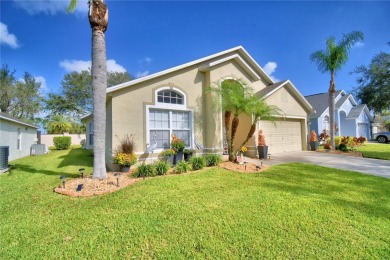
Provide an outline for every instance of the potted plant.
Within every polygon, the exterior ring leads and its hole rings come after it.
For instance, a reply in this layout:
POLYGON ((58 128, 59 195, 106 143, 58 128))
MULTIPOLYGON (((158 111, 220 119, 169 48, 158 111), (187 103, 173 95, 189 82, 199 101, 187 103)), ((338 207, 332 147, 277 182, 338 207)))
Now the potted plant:
POLYGON ((312 129, 310 139, 310 143, 311 151, 316 151, 318 147, 317 135, 315 131, 313 130, 312 129))
POLYGON ((188 162, 193 155, 194 154, 194 150, 190 149, 184 149, 184 160, 188 162))
POLYGON ((113 159, 114 163, 118 164, 121 168, 122 173, 123 172, 127 172, 129 171, 131 166, 137 163, 137 157, 134 153, 126 154, 128 153, 118 152, 114 157, 113 159))
POLYGON ((258 139, 258 145, 257 147, 259 159, 266 159, 268 154, 268 146, 267 146, 265 141, 265 137, 261 129, 259 130, 258 139))
POLYGON ((174 165, 177 163, 182 161, 183 157, 183 153, 185 146, 185 142, 181 139, 177 137, 173 134, 172 133, 171 150, 172 148, 175 152, 174 165))
POLYGON ((240 150, 240 157, 239 164, 244 164, 244 153, 248 151, 248 149, 244 146, 242 146, 240 150))
POLYGON ((176 153, 173 149, 167 149, 167 150, 162 151, 160 155, 165 158, 165 160, 169 162, 172 166, 174 162, 174 157, 176 153))

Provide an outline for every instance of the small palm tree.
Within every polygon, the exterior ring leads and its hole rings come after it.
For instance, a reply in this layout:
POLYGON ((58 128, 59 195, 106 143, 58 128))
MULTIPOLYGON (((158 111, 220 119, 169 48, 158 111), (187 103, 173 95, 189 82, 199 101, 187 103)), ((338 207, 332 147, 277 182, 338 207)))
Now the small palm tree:
POLYGON ((341 69, 344 64, 348 61, 349 52, 353 45, 359 41, 363 41, 364 37, 363 33, 359 31, 354 31, 350 33, 345 35, 344 35, 340 42, 336 43, 336 39, 332 36, 326 39, 326 50, 318 50, 311 54, 310 59, 311 61, 316 63, 320 72, 325 73, 330 73, 329 98, 329 104, 330 130, 331 146, 334 147, 334 122, 335 100, 336 85, 335 80, 335 72, 341 69))
POLYGON ((46 123, 46 127, 49 134, 62 134, 65 132, 69 132, 71 129, 72 125, 67 119, 60 115, 55 115, 46 123))
POLYGON ((252 115, 252 124, 249 130, 246 138, 243 142, 238 148, 237 150, 240 150, 250 139, 254 135, 256 128, 256 124, 261 120, 266 120, 274 122, 277 118, 279 116, 283 113, 282 112, 278 107, 273 105, 268 105, 260 96, 260 98, 257 96, 253 96, 249 99, 248 106, 250 109, 249 111, 252 115))

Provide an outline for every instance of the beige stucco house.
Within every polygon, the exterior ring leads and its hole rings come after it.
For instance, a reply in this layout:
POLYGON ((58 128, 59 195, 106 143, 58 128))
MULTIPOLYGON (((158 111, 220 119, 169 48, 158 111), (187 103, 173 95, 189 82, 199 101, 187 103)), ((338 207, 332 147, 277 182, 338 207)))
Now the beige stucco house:
MULTIPOLYGON (((166 70, 118 85, 107 89, 107 119, 106 158, 109 169, 112 165, 112 157, 118 145, 120 139, 129 134, 135 135, 138 155, 141 161, 156 156, 170 145, 170 137, 172 133, 185 140, 188 147, 195 148, 195 142, 204 146, 203 153, 222 153, 224 146, 222 112, 216 109, 210 93, 206 92, 208 86, 216 86, 225 80, 242 80, 269 104, 276 105, 283 111, 283 116, 275 124, 262 120, 257 127, 264 131, 269 149, 269 153, 275 153, 307 149, 307 116, 314 111, 311 106, 290 81, 275 83, 264 71, 242 46, 240 46, 166 70), (153 143, 155 138, 157 142, 157 147, 153 155, 145 153, 148 144, 153 143)), ((236 143, 242 142, 247 135, 251 120, 250 116, 241 116, 236 143)), ((87 125, 87 147, 92 148, 93 125, 92 116, 88 116, 83 119, 87 125)), ((258 129, 253 138, 246 144, 255 156, 258 129)))

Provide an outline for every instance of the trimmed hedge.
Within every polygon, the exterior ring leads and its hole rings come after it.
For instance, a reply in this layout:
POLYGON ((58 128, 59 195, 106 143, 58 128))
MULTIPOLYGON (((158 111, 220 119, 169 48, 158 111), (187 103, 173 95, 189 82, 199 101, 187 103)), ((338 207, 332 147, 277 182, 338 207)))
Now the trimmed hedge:
POLYGON ((53 142, 57 150, 64 150, 68 149, 71 145, 71 137, 69 136, 65 136, 61 137, 55 137, 53 138, 53 142))

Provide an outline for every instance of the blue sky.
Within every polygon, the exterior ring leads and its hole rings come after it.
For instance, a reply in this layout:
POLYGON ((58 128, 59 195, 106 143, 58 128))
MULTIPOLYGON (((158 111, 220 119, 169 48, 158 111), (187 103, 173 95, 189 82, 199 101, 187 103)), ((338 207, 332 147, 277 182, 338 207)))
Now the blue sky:
MULTIPOLYGON (((231 1, 120 1, 108 0, 109 16, 109 24, 106 36, 108 68, 113 71, 127 71, 138 78, 144 76, 234 47, 242 45, 261 66, 276 80, 290 79, 303 95, 326 92, 328 88, 329 76, 318 71, 316 65, 310 62, 309 57, 311 53, 325 46, 325 38, 333 34, 339 40, 343 33, 359 30, 365 34, 365 41, 354 46, 350 53, 350 60, 336 76, 337 89, 351 90, 355 85, 356 75, 349 75, 357 65, 367 65, 375 54, 381 51, 389 52, 389 47, 386 43, 390 41, 390 2, 371 1, 367 2, 355 1, 342 2, 334 1, 291 1, 283 2, 251 1, 247 2, 231 1)), ((38 0, 30 1, 2 0, 0 20, 0 52, 1 64, 6 64, 17 71, 16 75, 19 79, 26 70, 43 83, 42 92, 58 92, 64 75, 69 71, 89 68, 91 56, 91 31, 88 20, 86 0, 80 0, 76 12, 70 15, 64 12, 69 1, 38 0)))

